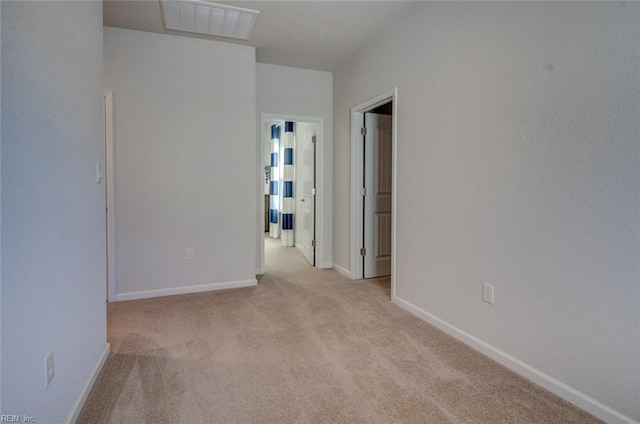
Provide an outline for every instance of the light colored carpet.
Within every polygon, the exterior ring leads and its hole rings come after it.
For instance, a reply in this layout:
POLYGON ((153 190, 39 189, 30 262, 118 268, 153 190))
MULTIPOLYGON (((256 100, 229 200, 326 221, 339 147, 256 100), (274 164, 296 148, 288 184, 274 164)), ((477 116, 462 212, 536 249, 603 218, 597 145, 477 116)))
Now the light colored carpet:
POLYGON ((296 248, 279 248, 276 241, 267 240, 267 271, 257 287, 108 304, 108 340, 113 349, 79 417, 77 423, 489 423, 594 423, 599 421, 393 305, 389 300, 389 278, 351 282, 333 270, 319 270, 308 266, 296 248))

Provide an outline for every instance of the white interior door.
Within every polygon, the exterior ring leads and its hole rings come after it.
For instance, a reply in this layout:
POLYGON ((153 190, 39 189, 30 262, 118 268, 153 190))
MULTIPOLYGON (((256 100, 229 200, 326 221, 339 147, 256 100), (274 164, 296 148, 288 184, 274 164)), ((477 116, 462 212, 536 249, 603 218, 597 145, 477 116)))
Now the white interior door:
POLYGON ((301 166, 300 181, 297 183, 301 185, 302 191, 302 195, 300 198, 300 209, 302 212, 299 217, 298 222, 297 237, 299 237, 299 246, 308 262, 315 267, 315 137, 315 131, 310 127, 303 135, 301 142, 298 143, 299 159, 299 166, 301 166))
POLYGON ((392 203, 392 123, 391 116, 372 113, 367 112, 365 116, 366 133, 364 139, 365 154, 364 179, 365 184, 364 199, 364 239, 363 262, 364 278, 371 278, 391 275, 392 221, 391 217, 392 203))

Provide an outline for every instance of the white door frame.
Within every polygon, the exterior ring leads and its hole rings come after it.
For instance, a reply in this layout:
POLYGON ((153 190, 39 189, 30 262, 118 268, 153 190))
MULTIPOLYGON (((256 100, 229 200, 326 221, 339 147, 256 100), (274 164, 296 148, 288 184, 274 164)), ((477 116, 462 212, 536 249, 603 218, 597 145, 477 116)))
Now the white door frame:
POLYGON ((107 301, 111 302, 115 301, 116 289, 116 279, 115 275, 116 265, 115 247, 114 196, 114 118, 113 93, 110 91, 104 91, 104 120, 105 158, 106 206, 106 240, 107 244, 106 248, 107 256, 107 301))
POLYGON ((391 287, 391 301, 395 300, 396 294, 395 286, 396 264, 396 220, 397 150, 397 86, 351 108, 351 216, 350 220, 351 234, 350 275, 351 279, 361 279, 363 275, 363 267, 360 252, 363 236, 363 208, 361 190, 364 185, 363 177, 364 157, 361 129, 364 125, 364 113, 391 101, 392 105, 392 234, 391 287))
POLYGON ((257 257, 256 262, 256 275, 265 274, 264 225, 264 215, 265 211, 264 200, 264 165, 263 160, 265 152, 265 121, 279 120, 286 121, 316 123, 318 129, 315 148, 316 162, 315 178, 316 184, 315 213, 315 230, 316 238, 315 259, 316 267, 320 268, 326 262, 323 254, 324 244, 331 242, 324 237, 326 226, 324 208, 326 201, 324 197, 326 190, 323 183, 324 179, 324 169, 327 158, 324 157, 324 121, 322 117, 284 114, 262 113, 260 115, 258 144, 256 164, 257 176, 258 208, 256 246, 257 257))

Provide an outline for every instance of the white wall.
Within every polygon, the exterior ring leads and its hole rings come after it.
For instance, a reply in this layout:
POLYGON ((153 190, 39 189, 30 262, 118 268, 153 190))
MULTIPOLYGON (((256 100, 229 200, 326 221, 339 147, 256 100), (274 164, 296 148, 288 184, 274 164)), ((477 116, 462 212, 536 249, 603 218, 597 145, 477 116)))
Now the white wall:
POLYGON ((256 226, 256 209, 255 48, 240 45, 106 27, 104 31, 105 47, 105 88, 114 92, 115 126, 115 206, 117 287, 115 299, 126 299, 256 284, 254 251, 256 226), (195 261, 187 260, 186 248, 195 248, 195 261))
MULTIPOLYGON (((322 139, 322 146, 316 157, 317 161, 317 167, 323 167, 323 179, 316 181, 318 190, 316 198, 320 200, 325 207, 318 209, 316 218, 318 235, 317 262, 318 267, 331 267, 332 261, 332 202, 333 172, 332 167, 333 149, 333 73, 275 65, 256 63, 257 91, 257 126, 263 125, 260 121, 260 114, 290 115, 319 117, 323 119, 322 139)), ((258 245, 262 244, 262 240, 257 240, 258 245)), ((258 256, 262 255, 259 247, 258 256)))
MULTIPOLYGON (((568 398, 614 422, 618 413, 640 421, 640 196, 640 79, 640 3, 423 3, 334 73, 334 181, 348 181, 350 171, 349 108, 397 85, 398 89, 397 226, 397 302, 464 339, 474 340, 505 360, 533 367, 531 374, 554 386, 548 375, 578 391, 559 390, 568 398), (496 302, 493 306, 481 302, 481 283, 495 284, 496 302)), ((349 268, 349 184, 334 184, 334 263, 349 268)))
POLYGON ((102 53, 102 5, 98 2, 1 2, 2 73, 2 175, 2 276, 2 361, 1 366, 2 414, 25 414, 33 417, 40 423, 59 423, 71 420, 94 373, 107 352, 105 296, 106 284, 104 214, 104 184, 96 184, 96 164, 104 161, 102 97, 103 62, 102 53), (50 386, 45 388, 44 356, 52 349, 55 357, 55 376, 50 386))

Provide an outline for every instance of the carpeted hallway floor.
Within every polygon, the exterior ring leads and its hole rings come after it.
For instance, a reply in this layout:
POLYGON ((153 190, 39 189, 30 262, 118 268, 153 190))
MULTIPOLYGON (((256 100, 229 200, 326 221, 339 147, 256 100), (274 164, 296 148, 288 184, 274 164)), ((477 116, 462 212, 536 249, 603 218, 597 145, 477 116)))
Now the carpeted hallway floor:
POLYGON ((351 281, 332 270, 320 270, 309 267, 297 249, 278 247, 277 241, 267 240, 267 271, 257 287, 108 304, 108 338, 112 351, 77 421, 81 423, 401 423, 594 423, 599 421, 513 373, 389 302, 389 279, 351 281))

